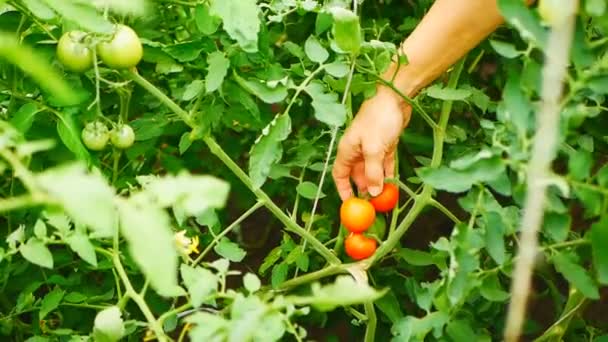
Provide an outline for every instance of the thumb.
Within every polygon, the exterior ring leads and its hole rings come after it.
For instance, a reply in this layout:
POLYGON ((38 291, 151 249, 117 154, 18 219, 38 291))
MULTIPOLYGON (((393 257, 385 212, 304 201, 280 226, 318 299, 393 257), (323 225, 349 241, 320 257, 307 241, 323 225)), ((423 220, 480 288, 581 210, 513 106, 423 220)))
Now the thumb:
POLYGON ((364 150, 365 174, 368 184, 368 191, 371 196, 376 196, 382 193, 384 177, 384 158, 385 152, 382 147, 370 146, 364 150))

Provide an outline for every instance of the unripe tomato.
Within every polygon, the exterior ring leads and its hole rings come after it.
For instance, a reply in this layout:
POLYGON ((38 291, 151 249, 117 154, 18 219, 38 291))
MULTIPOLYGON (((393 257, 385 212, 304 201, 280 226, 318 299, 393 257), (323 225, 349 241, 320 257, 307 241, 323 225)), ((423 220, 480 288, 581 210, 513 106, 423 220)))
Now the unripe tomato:
POLYGON ((383 213, 391 211, 397 204, 399 200, 399 188, 395 184, 389 183, 385 183, 382 192, 377 196, 370 199, 370 202, 374 207, 377 212, 381 212, 383 213))
POLYGON ((99 121, 95 121, 87 124, 82 131, 81 137, 85 146, 89 149, 95 151, 99 151, 104 149, 108 142, 109 138, 109 132, 107 126, 103 123, 99 121))
POLYGON ((97 47, 97 52, 103 62, 110 67, 116 69, 122 69, 134 67, 140 62, 143 56, 143 46, 137 34, 134 30, 127 26, 118 24, 113 35, 109 41, 99 43, 97 47))
POLYGON ((341 222, 350 232, 357 233, 365 232, 373 223, 375 219, 375 209, 368 201, 355 197, 351 197, 342 203, 340 210, 340 216, 341 222))
POLYGON ((112 145, 119 149, 126 149, 132 146, 135 140, 135 134, 133 130, 130 125, 125 124, 115 127, 110 133, 110 138, 112 145))
POLYGON ((90 69, 93 65, 93 53, 84 42, 84 38, 86 37, 86 33, 79 31, 71 31, 63 34, 58 42, 56 50, 57 58, 65 68, 73 72, 84 72, 90 69))
POLYGON ((355 233, 349 235, 345 241, 345 250, 346 254, 355 260, 361 260, 369 257, 373 255, 376 250, 377 246, 376 240, 367 237, 361 234, 353 234, 355 233))

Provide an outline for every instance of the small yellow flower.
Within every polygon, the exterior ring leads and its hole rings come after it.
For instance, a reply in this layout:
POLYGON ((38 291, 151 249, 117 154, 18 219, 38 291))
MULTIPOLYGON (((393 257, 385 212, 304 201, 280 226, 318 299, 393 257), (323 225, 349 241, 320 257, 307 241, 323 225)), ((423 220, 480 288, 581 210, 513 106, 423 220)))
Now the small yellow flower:
POLYGON ((189 255, 193 253, 200 253, 198 249, 199 243, 199 239, 197 236, 190 238, 185 235, 187 231, 183 230, 174 234, 174 239, 177 247, 179 251, 185 255, 189 255))

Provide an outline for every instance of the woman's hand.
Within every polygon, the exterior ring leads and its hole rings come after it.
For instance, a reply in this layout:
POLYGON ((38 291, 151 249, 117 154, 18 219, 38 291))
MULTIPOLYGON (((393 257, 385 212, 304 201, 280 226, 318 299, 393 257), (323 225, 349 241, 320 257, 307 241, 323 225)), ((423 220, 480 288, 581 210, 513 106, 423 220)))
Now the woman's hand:
POLYGON ((380 86, 376 95, 364 102, 352 123, 345 132, 338 146, 337 156, 332 171, 338 192, 343 201, 353 195, 350 179, 352 178, 356 185, 359 193, 369 192, 374 197, 382 191, 384 179, 394 177, 395 161, 395 152, 402 130, 407 126, 411 113, 411 107, 401 100, 391 89, 380 86))

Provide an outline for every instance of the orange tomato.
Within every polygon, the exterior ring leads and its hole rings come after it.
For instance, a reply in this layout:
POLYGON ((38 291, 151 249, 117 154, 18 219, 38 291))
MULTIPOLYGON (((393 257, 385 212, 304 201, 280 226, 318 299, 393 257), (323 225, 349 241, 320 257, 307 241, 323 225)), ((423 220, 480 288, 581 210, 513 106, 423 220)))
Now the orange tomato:
POLYGON ((359 233, 366 231, 373 223, 375 219, 375 209, 368 201, 354 197, 351 197, 342 203, 340 210, 340 216, 341 222, 350 232, 359 233))
POLYGON ((397 204, 399 200, 399 188, 395 184, 391 183, 385 183, 382 192, 377 196, 370 199, 370 203, 374 206, 375 210, 383 213, 391 211, 397 204))
POLYGON ((348 256, 355 260, 361 260, 370 257, 376 251, 377 245, 376 240, 372 239, 360 234, 351 233, 345 240, 345 251, 348 256))

